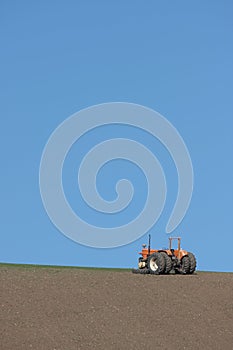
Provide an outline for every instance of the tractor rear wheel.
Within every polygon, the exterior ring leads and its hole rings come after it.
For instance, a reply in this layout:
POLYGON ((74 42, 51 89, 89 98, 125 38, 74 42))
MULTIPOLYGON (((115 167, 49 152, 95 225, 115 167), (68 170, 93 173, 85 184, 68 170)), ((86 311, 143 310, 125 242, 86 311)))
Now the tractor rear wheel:
POLYGON ((188 255, 184 256, 181 260, 180 272, 183 274, 189 274, 190 270, 190 261, 188 256, 186 256, 188 255))
POLYGON ((160 254, 164 257, 165 263, 165 267, 164 272, 165 274, 169 274, 169 273, 172 269, 172 261, 170 257, 168 256, 166 252, 160 252, 160 254))
POLYGON ((195 272, 194 271, 196 270, 196 259, 194 255, 195 254, 193 254, 189 252, 188 251, 188 255, 190 263, 190 269, 189 273, 191 274, 195 272))
POLYGON ((149 270, 151 274, 160 274, 164 273, 165 269, 165 260, 162 254, 160 253, 154 253, 148 257, 147 265, 148 269, 149 270))

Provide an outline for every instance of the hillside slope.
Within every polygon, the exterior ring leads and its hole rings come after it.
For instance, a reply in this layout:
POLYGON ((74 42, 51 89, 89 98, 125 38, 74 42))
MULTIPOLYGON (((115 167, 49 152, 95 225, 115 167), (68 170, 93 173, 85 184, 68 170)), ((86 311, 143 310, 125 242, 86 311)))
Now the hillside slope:
POLYGON ((50 268, 29 268, 0 266, 0 349, 5 350, 50 349, 57 350, 70 349, 152 349, 156 348, 165 349, 232 349, 233 339, 233 274, 227 273, 200 273, 190 276, 165 276, 135 275, 128 271, 120 271, 50 268))

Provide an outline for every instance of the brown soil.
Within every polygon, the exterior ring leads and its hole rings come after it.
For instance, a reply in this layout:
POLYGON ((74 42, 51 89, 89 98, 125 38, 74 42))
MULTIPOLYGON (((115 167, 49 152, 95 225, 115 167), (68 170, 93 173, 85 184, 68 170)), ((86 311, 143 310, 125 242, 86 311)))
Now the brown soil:
POLYGON ((30 349, 53 350, 94 349, 117 349, 121 350, 128 349, 187 349, 233 349, 233 274, 227 273, 200 273, 190 276, 173 275, 165 276, 135 275, 128 271, 91 270, 79 269, 10 267, 0 266, 0 350, 30 349))

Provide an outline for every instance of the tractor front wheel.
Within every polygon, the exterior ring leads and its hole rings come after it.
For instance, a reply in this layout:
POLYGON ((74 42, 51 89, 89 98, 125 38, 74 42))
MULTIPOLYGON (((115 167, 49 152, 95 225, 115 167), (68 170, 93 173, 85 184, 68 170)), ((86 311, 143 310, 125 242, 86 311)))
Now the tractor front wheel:
POLYGON ((151 274, 160 274, 164 273, 165 269, 165 260, 162 254, 160 253, 154 253, 148 257, 148 263, 147 261, 148 270, 149 270, 151 274))

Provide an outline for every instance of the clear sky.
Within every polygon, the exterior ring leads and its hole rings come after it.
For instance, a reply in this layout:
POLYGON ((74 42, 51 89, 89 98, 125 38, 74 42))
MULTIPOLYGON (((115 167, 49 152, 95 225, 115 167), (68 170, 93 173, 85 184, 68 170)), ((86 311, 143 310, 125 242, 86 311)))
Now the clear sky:
MULTIPOLYGON (((163 1, 152 0, 146 1, 89 1, 10 1, 2 0, 0 4, 1 62, 0 68, 1 162, 1 213, 0 258, 1 262, 116 267, 132 267, 137 265, 137 255, 142 243, 147 242, 147 235, 128 245, 112 249, 97 249, 84 246, 70 240, 58 231, 47 216, 41 200, 39 186, 39 167, 43 148, 54 129, 69 116, 82 109, 99 103, 117 101, 137 103, 158 111, 172 123, 182 136, 189 150, 194 168, 194 190, 191 204, 185 218, 172 235, 182 235, 184 248, 194 252, 197 257, 199 270, 233 271, 232 249, 233 243, 233 100, 233 4, 231 0, 163 1)), ((168 193, 165 209, 156 225, 151 229, 152 245, 159 248, 167 245, 166 223, 173 207, 177 189, 177 174, 170 158, 157 140, 152 140, 149 135, 121 127, 114 130, 109 126, 89 135, 83 144, 75 144, 68 155, 64 170, 64 187, 67 197, 75 210, 86 220, 95 221, 105 226, 125 223, 128 217, 121 215, 111 220, 107 217, 98 217, 80 207, 80 199, 77 187, 77 168, 80 154, 90 142, 105 140, 107 134, 125 136, 140 141, 159 157, 168 182, 168 193)), ((97 184, 103 197, 110 199, 114 192, 113 176, 128 177, 135 183, 135 206, 128 215, 136 214, 145 200, 146 185, 141 173, 131 163, 115 161, 112 169, 104 167, 97 184)))

